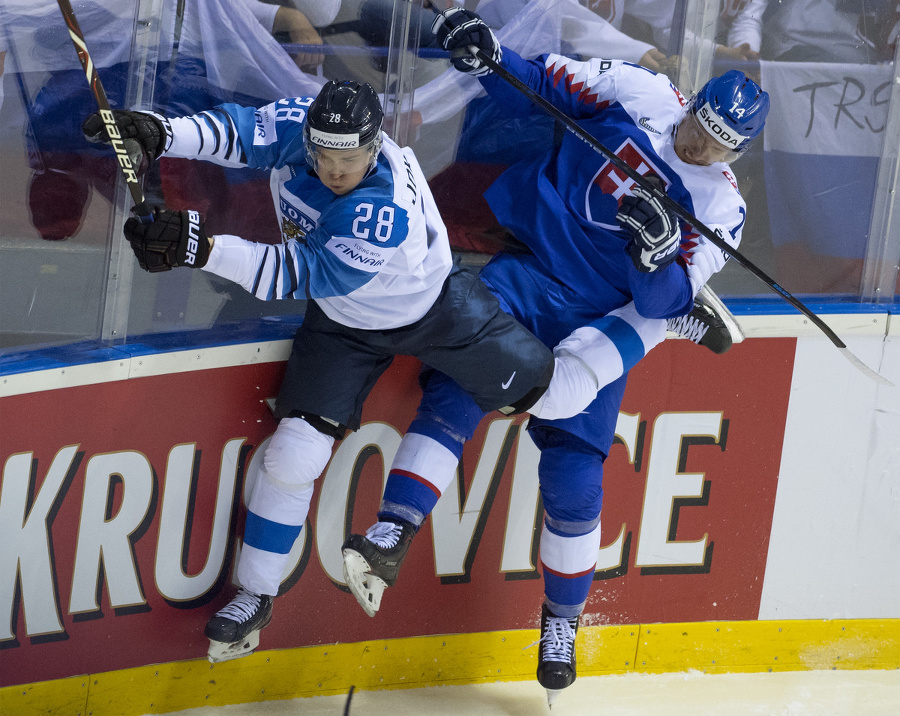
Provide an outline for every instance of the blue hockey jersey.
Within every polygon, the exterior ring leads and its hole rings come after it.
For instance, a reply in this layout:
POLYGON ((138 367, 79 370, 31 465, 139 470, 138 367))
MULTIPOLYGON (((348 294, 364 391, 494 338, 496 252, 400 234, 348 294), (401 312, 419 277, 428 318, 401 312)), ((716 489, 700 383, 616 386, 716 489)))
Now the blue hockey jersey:
POLYGON ((304 298, 315 300, 329 318, 353 328, 387 329, 408 325, 420 319, 436 300, 453 264, 446 231, 423 173, 410 149, 401 149, 386 136, 375 166, 355 189, 340 197, 324 186, 307 164, 303 136, 306 113, 314 97, 282 99, 258 109, 229 104, 192 116, 170 120, 173 134, 164 156, 201 159, 227 166, 271 169, 271 186, 284 244, 271 246, 228 235, 217 235, 205 270, 236 282, 261 299, 304 298))
MULTIPOLYGON (((634 300, 638 313, 648 318, 669 318, 687 313, 699 288, 724 265, 727 256, 683 222, 680 260, 652 274, 636 271, 624 249, 628 236, 615 219, 622 198, 631 192, 633 181, 571 131, 567 132, 558 147, 535 158, 526 159, 509 168, 484 195, 498 220, 532 250, 549 272, 604 313, 634 300)), ((502 65, 539 94, 577 121, 591 135, 643 176, 658 177, 668 195, 734 247, 739 245, 746 208, 727 163, 698 166, 684 163, 674 152, 674 130, 685 111, 686 100, 667 78, 628 62, 595 59, 583 63, 549 53, 529 62, 504 47, 502 65)), ((480 80, 491 96, 516 112, 527 113, 535 109, 531 101, 501 78, 491 73, 480 80)))

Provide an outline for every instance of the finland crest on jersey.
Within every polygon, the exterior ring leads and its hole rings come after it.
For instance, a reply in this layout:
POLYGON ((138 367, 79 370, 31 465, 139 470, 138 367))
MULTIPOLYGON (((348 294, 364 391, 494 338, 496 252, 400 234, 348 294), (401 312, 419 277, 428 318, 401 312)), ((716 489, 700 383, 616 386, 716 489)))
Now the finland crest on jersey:
POLYGON ((295 197, 285 197, 283 193, 279 198, 279 206, 281 218, 281 230, 285 240, 293 239, 301 241, 316 227, 320 212, 295 197))

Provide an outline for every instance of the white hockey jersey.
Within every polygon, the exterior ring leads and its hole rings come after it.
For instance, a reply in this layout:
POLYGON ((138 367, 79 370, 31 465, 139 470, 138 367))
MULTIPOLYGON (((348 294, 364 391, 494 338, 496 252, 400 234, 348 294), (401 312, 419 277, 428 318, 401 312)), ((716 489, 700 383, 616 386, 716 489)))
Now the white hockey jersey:
POLYGON ((388 329, 408 325, 420 319, 434 303, 451 268, 452 259, 446 230, 426 181, 411 150, 400 148, 384 135, 382 149, 374 168, 353 191, 340 197, 327 189, 307 165, 303 134, 306 113, 313 97, 283 99, 258 109, 230 104, 192 116, 170 120, 174 136, 164 156, 202 159, 233 167, 246 166, 271 170, 273 196, 284 243, 277 246, 255 243, 235 236, 218 235, 205 270, 234 281, 260 299, 305 298, 314 300, 332 320, 359 329, 388 329))

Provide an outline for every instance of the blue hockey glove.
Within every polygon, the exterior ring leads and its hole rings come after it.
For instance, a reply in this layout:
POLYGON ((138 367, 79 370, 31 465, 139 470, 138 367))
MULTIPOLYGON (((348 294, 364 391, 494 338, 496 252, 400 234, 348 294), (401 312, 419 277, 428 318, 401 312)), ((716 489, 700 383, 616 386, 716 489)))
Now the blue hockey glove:
POLYGON ((451 62, 457 70, 479 77, 489 74, 491 70, 471 53, 469 48, 473 46, 489 55, 494 61, 499 63, 502 57, 501 46, 489 26, 485 24, 476 13, 455 6, 444 11, 437 16, 431 28, 433 33, 444 49, 451 52, 451 62))
POLYGON ((134 217, 127 219, 124 228, 125 237, 129 241, 142 269, 149 272, 168 271, 175 267, 185 266, 193 268, 200 268, 206 265, 211 249, 199 213, 193 210, 183 211, 172 211, 164 209, 155 209, 153 223, 145 223, 134 217))
POLYGON ((633 195, 627 196, 622 200, 616 219, 630 235, 625 247, 636 269, 646 273, 653 272, 668 265, 678 257, 681 234, 677 217, 663 206, 659 199, 637 185, 632 191, 633 195))

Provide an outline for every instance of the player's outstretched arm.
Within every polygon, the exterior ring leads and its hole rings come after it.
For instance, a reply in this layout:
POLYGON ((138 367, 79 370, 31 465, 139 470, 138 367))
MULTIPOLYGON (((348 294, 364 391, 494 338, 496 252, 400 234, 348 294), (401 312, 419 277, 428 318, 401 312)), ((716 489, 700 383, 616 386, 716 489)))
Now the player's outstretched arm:
POLYGON ((596 87, 592 87, 592 92, 582 92, 588 81, 597 76, 597 68, 590 62, 581 62, 553 54, 542 55, 532 60, 526 60, 507 47, 502 47, 491 29, 474 12, 454 7, 442 12, 433 23, 432 30, 440 44, 451 53, 451 61, 456 69, 479 78, 483 86, 493 98, 506 105, 511 111, 530 112, 535 108, 527 98, 508 85, 509 77, 503 82, 498 76, 510 75, 558 109, 575 118, 589 117, 597 114, 596 87))

